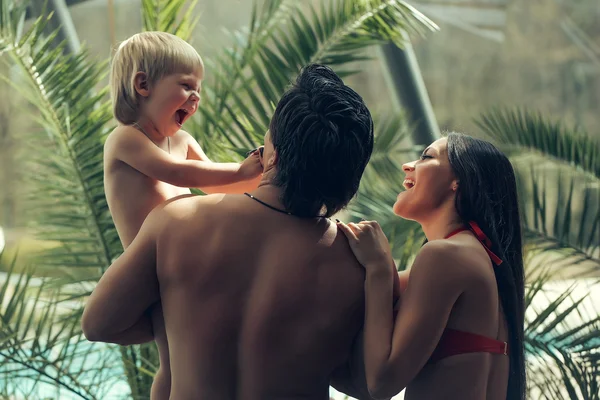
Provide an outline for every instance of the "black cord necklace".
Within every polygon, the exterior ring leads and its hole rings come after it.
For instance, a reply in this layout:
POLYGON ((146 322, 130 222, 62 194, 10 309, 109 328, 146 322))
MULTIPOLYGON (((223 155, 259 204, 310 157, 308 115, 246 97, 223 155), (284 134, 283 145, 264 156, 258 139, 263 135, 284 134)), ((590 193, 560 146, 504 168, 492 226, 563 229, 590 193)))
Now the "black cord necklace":
POLYGON ((309 217, 301 217, 296 215, 292 213, 278 208, 270 205, 250 194, 246 192, 243 194, 263 205, 266 207, 278 212, 291 216, 294 216, 300 218, 326 218, 326 217, 318 215, 317 216, 309 217))

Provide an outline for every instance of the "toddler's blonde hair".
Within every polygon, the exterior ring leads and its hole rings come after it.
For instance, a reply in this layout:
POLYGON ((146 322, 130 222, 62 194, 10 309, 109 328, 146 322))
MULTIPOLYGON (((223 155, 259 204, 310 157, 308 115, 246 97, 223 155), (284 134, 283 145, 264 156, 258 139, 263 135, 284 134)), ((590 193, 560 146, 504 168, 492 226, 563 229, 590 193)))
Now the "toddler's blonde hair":
POLYGON ((110 78, 110 88, 113 105, 113 114, 120 123, 127 125, 134 124, 139 118, 139 98, 134 86, 135 73, 142 72, 146 73, 148 85, 152 85, 162 78, 175 73, 192 73, 204 67, 201 58, 197 52, 189 43, 174 35, 163 32, 144 32, 137 34, 122 42, 113 57, 110 78))

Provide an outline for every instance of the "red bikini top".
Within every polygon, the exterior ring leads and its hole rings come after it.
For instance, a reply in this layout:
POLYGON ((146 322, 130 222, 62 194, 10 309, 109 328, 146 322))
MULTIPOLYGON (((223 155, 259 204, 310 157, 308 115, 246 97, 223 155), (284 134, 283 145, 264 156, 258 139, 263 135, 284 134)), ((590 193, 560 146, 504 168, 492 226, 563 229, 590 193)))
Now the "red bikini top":
MULTIPOLYGON (((508 355, 508 343, 477 334, 446 328, 443 333, 437 346, 430 358, 428 362, 432 363, 444 358, 460 354, 480 352, 508 355)), ((481 243, 493 262, 497 266, 503 262, 491 249, 492 244, 488 237, 485 235, 476 222, 472 221, 468 223, 469 227, 462 227, 450 233, 445 239, 457 234, 466 230, 471 230, 481 243)))

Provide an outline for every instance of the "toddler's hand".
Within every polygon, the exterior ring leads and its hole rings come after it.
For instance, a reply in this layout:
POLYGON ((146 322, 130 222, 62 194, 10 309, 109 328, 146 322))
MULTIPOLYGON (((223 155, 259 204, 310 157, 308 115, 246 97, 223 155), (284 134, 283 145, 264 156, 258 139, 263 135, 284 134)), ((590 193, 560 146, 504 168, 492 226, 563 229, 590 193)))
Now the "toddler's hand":
POLYGON ((260 157, 260 153, 258 149, 252 153, 241 163, 240 170, 240 175, 242 178, 242 180, 248 180, 254 178, 258 176, 263 172, 263 168, 260 157))

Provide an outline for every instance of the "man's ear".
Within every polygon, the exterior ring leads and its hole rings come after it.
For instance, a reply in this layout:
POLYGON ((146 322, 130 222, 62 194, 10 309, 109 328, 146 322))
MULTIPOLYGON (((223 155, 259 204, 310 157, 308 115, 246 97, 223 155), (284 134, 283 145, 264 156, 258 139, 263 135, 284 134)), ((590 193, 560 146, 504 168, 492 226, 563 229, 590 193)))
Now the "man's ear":
POLYGON ((267 163, 267 166, 270 167, 276 166, 278 162, 278 155, 277 150, 274 150, 269 159, 267 163))
POLYGON ((150 94, 150 89, 146 73, 142 72, 137 72, 135 76, 134 77, 134 86, 135 90, 140 96, 144 97, 148 97, 150 94))

